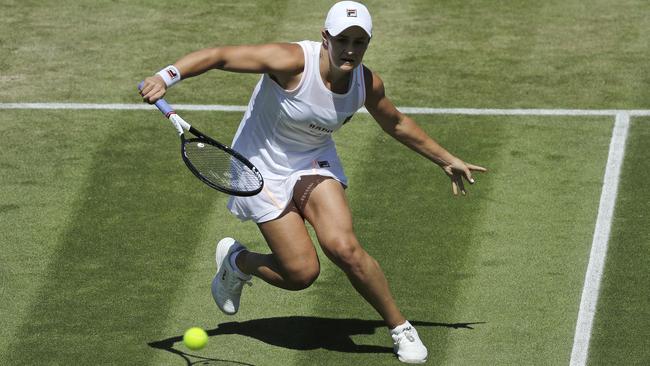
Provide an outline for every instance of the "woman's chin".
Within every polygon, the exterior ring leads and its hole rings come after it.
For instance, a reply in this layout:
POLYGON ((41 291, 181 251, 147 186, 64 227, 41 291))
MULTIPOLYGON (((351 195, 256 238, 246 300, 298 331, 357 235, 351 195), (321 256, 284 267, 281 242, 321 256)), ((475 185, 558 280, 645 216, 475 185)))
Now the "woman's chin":
POLYGON ((346 61, 339 65, 338 64, 338 69, 344 72, 348 72, 352 71, 355 67, 354 63, 348 62, 346 61))

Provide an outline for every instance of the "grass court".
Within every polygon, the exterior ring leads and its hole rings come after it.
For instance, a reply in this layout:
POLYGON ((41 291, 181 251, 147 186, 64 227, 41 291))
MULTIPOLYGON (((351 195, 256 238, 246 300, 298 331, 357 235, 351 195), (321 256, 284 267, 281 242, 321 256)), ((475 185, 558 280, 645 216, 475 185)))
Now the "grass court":
MULTIPOLYGON (((433 113, 411 114, 427 132, 463 160, 488 167, 489 173, 476 175, 467 197, 453 198, 448 179, 437 167, 390 139, 366 113, 359 113, 334 136, 350 182, 348 192, 359 240, 383 267, 400 308, 428 347, 430 365, 569 365, 581 301, 617 118, 630 118, 623 152, 607 251, 586 362, 575 365, 645 365, 650 363, 650 248, 648 172, 650 128, 650 40, 650 3, 640 0, 460 1, 368 1, 375 29, 364 63, 381 75, 396 106, 416 108, 470 108, 481 113, 433 113), (581 113, 487 113, 486 109, 577 110, 581 113)), ((295 293, 273 288, 259 280, 245 288, 240 313, 225 317, 214 305, 209 289, 214 270, 214 247, 219 238, 232 235, 255 251, 269 251, 254 223, 241 223, 225 210, 226 197, 204 186, 187 171, 180 160, 176 135, 156 110, 126 109, 141 104, 135 88, 139 81, 194 49, 218 45, 317 39, 330 1, 144 1, 106 0, 5 1, 0 4, 0 252, 0 365, 397 365, 386 330, 377 314, 357 295, 343 274, 321 254, 321 276, 311 288, 295 293), (211 335, 206 349, 189 352, 180 339, 190 326, 203 327, 211 335), (113 109, 38 109, 20 103, 93 103, 122 105, 113 109)), ((212 72, 176 85, 166 97, 173 104, 245 106, 259 76, 212 72)), ((218 139, 230 142, 243 113, 185 110, 182 116, 218 139)))

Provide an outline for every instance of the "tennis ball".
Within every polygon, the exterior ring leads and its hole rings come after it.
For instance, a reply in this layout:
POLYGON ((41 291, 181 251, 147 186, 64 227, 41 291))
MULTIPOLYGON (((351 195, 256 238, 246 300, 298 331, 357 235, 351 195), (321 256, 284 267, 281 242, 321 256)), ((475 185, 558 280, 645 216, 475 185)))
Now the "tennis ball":
POLYGON ((192 327, 185 332, 183 337, 183 341, 186 347, 192 350, 198 350, 204 348, 208 341, 208 336, 206 332, 202 329, 198 327, 192 327))

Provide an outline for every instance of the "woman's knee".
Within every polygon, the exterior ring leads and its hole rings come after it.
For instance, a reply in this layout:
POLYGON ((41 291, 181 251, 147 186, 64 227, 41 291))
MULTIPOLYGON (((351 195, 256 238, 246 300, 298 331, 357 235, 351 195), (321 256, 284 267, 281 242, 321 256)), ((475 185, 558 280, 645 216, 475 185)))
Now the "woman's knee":
POLYGON ((338 265, 344 269, 353 269, 359 267, 363 261, 367 256, 367 254, 353 235, 345 235, 330 240, 325 246, 329 257, 338 265))
POLYGON ((313 284, 318 277, 320 272, 320 264, 316 261, 311 263, 302 265, 298 267, 285 270, 285 278, 287 289, 297 291, 302 290, 307 288, 313 284))

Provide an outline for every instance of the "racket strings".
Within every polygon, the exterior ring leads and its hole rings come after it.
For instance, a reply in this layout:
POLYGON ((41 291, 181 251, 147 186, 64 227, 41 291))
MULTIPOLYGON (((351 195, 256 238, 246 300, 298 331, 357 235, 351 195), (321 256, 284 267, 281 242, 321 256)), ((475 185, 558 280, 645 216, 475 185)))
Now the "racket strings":
POLYGON ((244 192, 255 191, 260 187, 260 181, 254 171, 236 157, 221 149, 210 144, 198 141, 188 141, 185 145, 185 155, 198 173, 205 179, 218 186, 231 190, 244 192))

